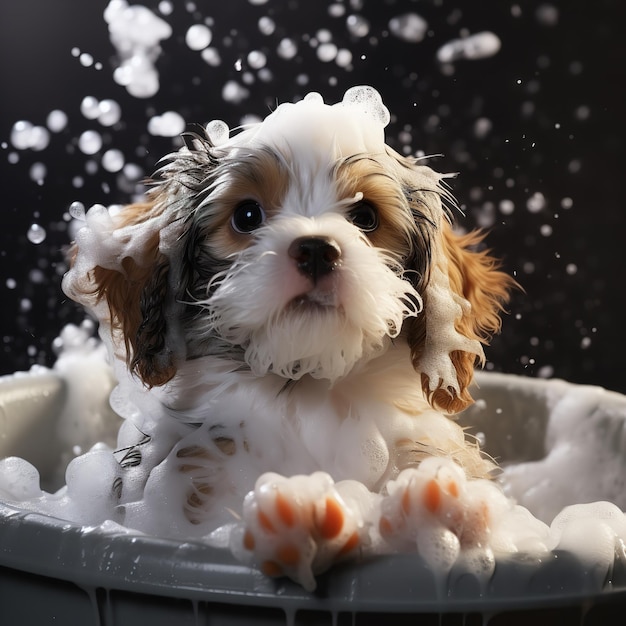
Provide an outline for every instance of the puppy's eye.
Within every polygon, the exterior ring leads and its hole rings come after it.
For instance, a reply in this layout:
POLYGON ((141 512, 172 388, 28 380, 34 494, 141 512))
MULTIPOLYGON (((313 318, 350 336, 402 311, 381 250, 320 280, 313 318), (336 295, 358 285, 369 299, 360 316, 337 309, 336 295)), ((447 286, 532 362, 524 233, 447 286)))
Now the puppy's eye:
POLYGON ((377 229, 379 225, 379 216, 375 207, 366 202, 360 202, 352 208, 348 214, 348 218, 356 227, 365 232, 371 232, 377 229))
POLYGON ((247 234, 252 232, 259 228, 265 221, 265 213, 261 205, 254 201, 250 200, 246 200, 238 205, 234 210, 231 221, 233 229, 239 233, 247 234))

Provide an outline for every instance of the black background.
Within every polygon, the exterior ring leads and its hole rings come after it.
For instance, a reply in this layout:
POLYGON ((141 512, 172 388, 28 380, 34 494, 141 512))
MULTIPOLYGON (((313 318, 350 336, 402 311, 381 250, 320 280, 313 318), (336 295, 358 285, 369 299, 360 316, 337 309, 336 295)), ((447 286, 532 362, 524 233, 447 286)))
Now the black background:
MULTIPOLYGON (((88 158, 76 148, 79 133, 91 128, 103 133, 104 149, 117 148, 149 175, 158 159, 179 143, 147 134, 148 118, 175 109, 190 123, 220 118, 234 128, 246 114, 266 115, 278 102, 291 101, 310 91, 320 91, 327 102, 336 102, 350 85, 369 84, 377 88, 394 117, 388 131, 388 142, 402 150, 409 131, 411 150, 444 155, 430 164, 442 171, 460 172, 453 188, 467 216, 459 219, 466 229, 478 224, 490 226, 489 243, 526 290, 513 297, 501 334, 487 351, 489 368, 520 374, 560 377, 626 392, 623 359, 626 337, 623 290, 625 262, 623 180, 626 45, 624 39, 626 4, 621 0, 555 0, 550 3, 496 0, 346 1, 343 17, 329 15, 329 2, 279 1, 259 5, 243 0, 176 3, 172 14, 164 17, 174 28, 157 63, 162 86, 157 96, 144 100, 131 97, 111 79, 116 60, 102 13, 107 2, 62 0, 24 0, 0 3, 0 216, 0 374, 53 362, 52 341, 66 322, 82 320, 84 314, 59 291, 64 265, 62 249, 68 241, 66 212, 72 201, 106 204, 129 201, 130 186, 98 166, 100 154, 88 158), (485 30, 495 32, 503 42, 499 53, 487 59, 456 62, 451 73, 436 62, 436 49, 453 38, 485 30), (53 108, 65 111, 70 123, 42 152, 15 150, 10 141, 11 128, 18 119, 42 125, 53 108), (212 18, 213 43, 223 62, 212 68, 183 41, 188 26, 212 18), (114 128, 106 128, 81 116, 80 103, 85 96, 114 99, 122 106, 123 118, 114 128), (421 43, 407 43, 388 33, 389 19, 412 10, 429 21, 429 33, 421 43), (328 29, 336 46, 352 51, 351 70, 318 60, 314 39, 320 29, 328 29), (246 71, 253 78, 248 97, 238 104, 225 102, 220 92, 228 80, 242 81, 246 71), (255 49, 266 53, 271 79, 246 66, 247 53, 255 49), (292 60, 280 59, 275 50, 283 36, 297 41, 299 54, 292 60), (363 38, 351 34, 345 19, 355 14, 369 21, 369 34, 363 38), (34 222, 47 230, 45 242, 35 246, 25 234, 34 222), (30 180, 30 166, 38 161, 48 168, 42 185, 30 180), (84 67, 72 53, 74 48, 91 55, 103 68, 84 67), (269 15, 277 26, 271 36, 259 32, 258 19, 269 15), (539 192, 546 200, 540 212, 529 212, 526 202, 539 192), (477 119, 489 119, 492 130, 483 138, 474 131, 477 119), (513 213, 500 210, 502 200, 513 201, 513 213), (558 20, 545 20, 546 6, 558 20), (85 181, 78 188, 73 181, 78 175, 85 181)), ((158 14, 159 3, 151 0, 143 3, 158 14)))

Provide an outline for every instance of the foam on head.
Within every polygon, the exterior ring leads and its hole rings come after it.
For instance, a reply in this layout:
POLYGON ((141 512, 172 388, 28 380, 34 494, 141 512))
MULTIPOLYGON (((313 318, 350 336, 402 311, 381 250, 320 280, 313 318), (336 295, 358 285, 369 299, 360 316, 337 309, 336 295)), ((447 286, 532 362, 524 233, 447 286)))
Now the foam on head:
POLYGON ((299 102, 282 104, 262 122, 255 124, 232 136, 226 133, 227 127, 223 121, 212 121, 206 128, 211 140, 217 145, 234 148, 271 143, 287 151, 300 150, 302 154, 323 154, 326 159, 333 153, 336 158, 367 152, 380 153, 385 151, 385 139, 384 130, 390 120, 390 115, 378 91, 368 86, 358 86, 347 90, 341 102, 331 105, 325 104, 321 95, 315 92, 310 93, 299 102))

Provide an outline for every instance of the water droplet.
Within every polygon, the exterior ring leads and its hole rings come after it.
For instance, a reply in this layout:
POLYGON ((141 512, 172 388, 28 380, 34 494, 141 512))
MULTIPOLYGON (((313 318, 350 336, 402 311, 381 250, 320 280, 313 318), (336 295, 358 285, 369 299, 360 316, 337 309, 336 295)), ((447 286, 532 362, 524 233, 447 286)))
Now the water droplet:
POLYGON ((45 229, 38 224, 35 223, 30 226, 27 233, 27 237, 30 242, 34 244, 39 244, 43 242, 46 238, 47 233, 46 233, 45 229))
POLYGON ((151 118, 148 123, 148 131, 152 136, 173 137, 180 135, 185 129, 185 120, 181 115, 174 111, 168 111, 160 115, 158 115, 151 118))

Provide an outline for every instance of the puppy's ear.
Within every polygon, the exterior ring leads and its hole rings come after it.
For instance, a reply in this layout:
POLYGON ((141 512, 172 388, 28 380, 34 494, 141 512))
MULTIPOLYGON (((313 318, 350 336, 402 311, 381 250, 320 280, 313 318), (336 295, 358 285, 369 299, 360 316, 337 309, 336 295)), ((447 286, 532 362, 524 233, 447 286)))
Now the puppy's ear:
POLYGON ((448 222, 443 220, 440 227, 441 234, 434 249, 429 279, 424 291, 424 314, 409 329, 408 337, 414 367, 420 373, 423 391, 432 407, 450 414, 457 413, 473 402, 468 388, 473 379, 475 365, 484 361, 482 346, 501 328, 500 315, 508 299, 510 290, 517 282, 499 269, 499 262, 486 251, 476 251, 484 238, 483 234, 475 231, 465 235, 458 235, 453 232, 448 222))
MULTIPOLYGON (((115 263, 97 264, 89 268, 86 275, 80 273, 83 258, 90 254, 89 250, 82 250, 79 240, 70 252, 72 266, 64 281, 64 289, 69 296, 91 308, 104 326, 110 329, 116 351, 121 352, 129 367, 148 387, 164 384, 173 377, 176 371, 173 352, 167 346, 168 321, 167 310, 169 302, 169 260, 160 250, 161 229, 145 225, 160 216, 153 203, 143 203, 126 206, 115 218, 115 229, 107 235, 116 241, 122 251, 115 263), (132 235, 133 229, 144 234, 139 237, 132 235)), ((86 245, 91 242, 86 238, 81 245, 86 245)))

